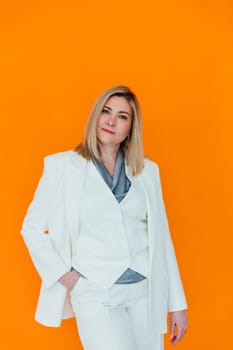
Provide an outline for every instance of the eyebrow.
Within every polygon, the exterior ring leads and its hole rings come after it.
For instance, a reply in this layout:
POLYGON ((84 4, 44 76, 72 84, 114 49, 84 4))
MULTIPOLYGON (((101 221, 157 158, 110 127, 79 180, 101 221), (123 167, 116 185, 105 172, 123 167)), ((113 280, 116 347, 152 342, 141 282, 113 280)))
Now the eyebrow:
MULTIPOLYGON (((118 111, 118 113, 123 113, 128 115, 131 116, 131 114, 129 112, 125 111, 118 111)), ((112 111, 112 110, 109 106, 105 105, 104 108, 106 108, 112 111)))

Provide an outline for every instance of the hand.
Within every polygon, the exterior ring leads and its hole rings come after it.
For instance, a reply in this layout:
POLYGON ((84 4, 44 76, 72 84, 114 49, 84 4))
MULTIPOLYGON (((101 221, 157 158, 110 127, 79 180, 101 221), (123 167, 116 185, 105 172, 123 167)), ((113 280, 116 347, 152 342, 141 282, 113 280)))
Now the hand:
POLYGON ((171 312, 170 317, 170 340, 172 345, 174 345, 178 343, 183 337, 185 334, 187 330, 188 323, 187 319, 186 310, 180 310, 182 311, 171 312))
POLYGON ((63 276, 58 279, 59 282, 64 286, 65 286, 68 291, 70 291, 72 290, 79 279, 80 277, 79 273, 75 271, 72 271, 65 273, 63 276))

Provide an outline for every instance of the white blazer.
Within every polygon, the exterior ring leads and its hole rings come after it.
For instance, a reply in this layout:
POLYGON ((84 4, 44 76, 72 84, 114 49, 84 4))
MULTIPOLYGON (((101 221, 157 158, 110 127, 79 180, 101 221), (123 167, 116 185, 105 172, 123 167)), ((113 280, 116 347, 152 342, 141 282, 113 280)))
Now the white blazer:
MULTIPOLYGON (((72 257, 72 242, 77 242, 79 229, 80 192, 83 186, 88 162, 81 156, 71 150, 44 157, 44 170, 33 199, 26 214, 21 232, 35 266, 42 280, 41 288, 35 318, 38 322, 48 326, 59 327, 62 319, 74 316, 70 300, 70 295, 66 288, 57 281, 63 274, 70 270, 72 257)), ((148 211, 148 229, 150 252, 150 270, 149 287, 150 315, 152 328, 155 333, 167 333, 167 312, 183 310, 187 308, 186 300, 178 268, 175 254, 170 234, 163 200, 158 165, 145 158, 145 166, 141 174, 137 175, 146 196, 148 211)))

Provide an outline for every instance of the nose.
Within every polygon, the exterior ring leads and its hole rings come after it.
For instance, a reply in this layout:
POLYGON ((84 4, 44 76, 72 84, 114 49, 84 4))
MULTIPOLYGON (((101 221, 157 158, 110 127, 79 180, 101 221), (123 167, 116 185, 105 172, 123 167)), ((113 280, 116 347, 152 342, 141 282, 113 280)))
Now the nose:
POLYGON ((112 128, 115 124, 114 116, 111 115, 111 117, 110 115, 107 121, 107 125, 111 126, 112 128))

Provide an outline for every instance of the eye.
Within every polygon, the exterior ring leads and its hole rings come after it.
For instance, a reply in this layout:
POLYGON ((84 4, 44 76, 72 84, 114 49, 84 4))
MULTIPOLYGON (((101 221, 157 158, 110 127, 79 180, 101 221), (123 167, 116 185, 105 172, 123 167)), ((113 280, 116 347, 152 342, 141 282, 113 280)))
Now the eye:
POLYGON ((126 120, 129 118, 125 115, 119 115, 120 120, 121 119, 126 120))
POLYGON ((102 113, 108 114, 109 112, 110 111, 105 108, 103 108, 102 113))

